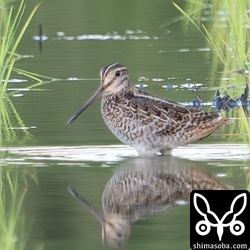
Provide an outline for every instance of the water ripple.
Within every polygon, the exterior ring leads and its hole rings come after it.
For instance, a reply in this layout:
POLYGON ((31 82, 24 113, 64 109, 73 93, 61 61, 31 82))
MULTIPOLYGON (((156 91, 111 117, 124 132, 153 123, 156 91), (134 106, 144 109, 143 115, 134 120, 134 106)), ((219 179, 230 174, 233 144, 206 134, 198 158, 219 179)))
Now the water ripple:
MULTIPOLYGON (((0 152, 3 152, 15 155, 15 157, 18 155, 23 157, 27 160, 32 160, 39 161, 50 160, 64 162, 80 162, 84 161, 97 162, 106 162, 108 165, 113 162, 121 161, 127 157, 134 157, 137 155, 135 150, 129 146, 121 145, 108 145, 106 146, 81 146, 75 147, 57 146, 25 147, 13 147, 0 149, 0 152)), ((220 160, 235 160, 241 161, 250 159, 250 149, 246 145, 236 144, 197 144, 181 147, 173 150, 173 156, 186 159, 197 161, 220 160)))

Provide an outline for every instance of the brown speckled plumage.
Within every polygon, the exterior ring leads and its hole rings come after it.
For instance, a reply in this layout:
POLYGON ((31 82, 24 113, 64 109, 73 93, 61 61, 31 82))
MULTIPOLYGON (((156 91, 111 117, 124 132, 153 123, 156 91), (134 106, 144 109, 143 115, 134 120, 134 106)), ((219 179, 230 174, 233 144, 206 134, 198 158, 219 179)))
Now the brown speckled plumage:
POLYGON ((119 64, 112 64, 105 67, 101 70, 101 84, 95 93, 67 123, 70 124, 86 109, 91 105, 96 98, 103 95, 101 107, 102 115, 106 124, 116 137, 124 143, 133 147, 137 150, 138 154, 144 156, 153 155, 157 152, 163 154, 169 154, 173 148, 191 143, 196 142, 208 136, 223 124, 232 122, 228 119, 221 118, 220 114, 215 112, 206 112, 190 110, 179 104, 174 102, 156 97, 137 89, 130 84, 127 68, 119 64))
POLYGON ((87 209, 101 222, 104 241, 110 244, 115 244, 121 242, 130 236, 131 226, 134 222, 148 215, 167 210, 179 201, 188 201, 190 193, 194 190, 226 190, 229 188, 210 174, 200 170, 187 167, 183 167, 186 164, 170 157, 161 161, 153 161, 157 158, 135 158, 131 160, 131 164, 125 166, 117 171, 107 183, 102 194, 102 203, 103 213, 99 212, 84 199, 82 198, 70 187, 70 191, 81 203, 87 209))

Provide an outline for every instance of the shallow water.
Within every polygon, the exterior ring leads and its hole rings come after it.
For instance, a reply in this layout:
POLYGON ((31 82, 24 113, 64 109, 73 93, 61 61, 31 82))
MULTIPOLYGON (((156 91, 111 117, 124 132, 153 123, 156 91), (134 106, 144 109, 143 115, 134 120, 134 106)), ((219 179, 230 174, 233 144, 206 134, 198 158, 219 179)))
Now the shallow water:
MULTIPOLYGON (((26 227, 17 238, 27 237, 27 249, 67 249, 71 248, 78 249, 99 249, 103 247, 101 225, 93 215, 73 198, 67 190, 68 185, 72 185, 82 197, 86 199, 92 206, 102 212, 102 195, 107 184, 113 177, 126 175, 130 170, 137 178, 141 175, 150 176, 156 171, 163 171, 168 175, 176 172, 180 174, 188 170, 195 173, 198 171, 206 174, 215 181, 234 189, 246 189, 249 182, 250 151, 246 146, 234 144, 218 145, 220 144, 202 145, 198 144, 174 150, 172 157, 159 157, 139 158, 132 148, 124 146, 107 146, 57 147, 32 147, 2 148, 1 153, 5 155, 1 161, 3 172, 8 170, 12 185, 18 184, 19 194, 24 188, 28 189, 23 202, 20 215, 25 214, 25 223, 26 227)), ((121 246, 125 249, 153 249, 189 249, 189 206, 186 199, 175 199, 174 206, 162 208, 160 212, 154 208, 151 212, 141 216, 131 225, 131 232, 127 240, 118 243, 106 244, 105 248, 121 246)), ((4 182, 6 189, 6 195, 11 197, 8 179, 5 175, 4 182)), ((113 193, 109 192, 107 197, 113 197, 113 193)))
MULTIPOLYGON (((186 24, 170 1, 81 1, 54 1, 44 0, 34 18, 18 50, 24 57, 15 66, 47 77, 40 83, 18 74, 12 74, 8 87, 8 93, 13 105, 9 110, 12 124, 9 131, 14 132, 10 141, 0 150, 1 156, 0 162, 1 166, 3 210, 2 221, 6 222, 10 231, 7 238, 0 241, 0 248, 11 249, 4 244, 8 241, 16 249, 100 249, 110 248, 102 241, 102 227, 99 221, 75 200, 67 189, 70 184, 98 211, 102 211, 102 195, 107 183, 123 173, 130 170, 134 174, 143 172, 149 176, 157 169, 167 175, 177 171, 181 173, 188 169, 192 172, 201 171, 230 188, 241 189, 249 189, 250 155, 249 148, 243 144, 245 135, 238 132, 235 124, 226 125, 201 143, 175 149, 171 157, 138 158, 135 149, 123 145, 114 137, 105 125, 100 114, 100 101, 95 102, 70 128, 66 126, 67 121, 99 85, 99 71, 103 66, 115 62, 122 63, 128 67, 132 83, 153 94, 179 102, 191 102, 195 97, 192 86, 198 86, 200 95, 204 101, 211 102, 222 79, 226 86, 219 90, 224 94, 235 86, 230 83, 232 79, 238 79, 238 87, 243 93, 245 86, 245 78, 239 75, 230 75, 224 80, 213 62, 214 53, 200 33, 191 26, 186 24), (38 41, 38 26, 40 22, 43 28, 43 48, 40 52, 38 41)), ((110 245, 131 249, 189 249, 189 204, 184 200, 174 199, 171 209, 166 207, 161 212, 154 210, 149 215, 144 211, 137 212, 141 215, 131 226, 129 238, 119 243, 115 241, 110 245)), ((202 13, 205 24, 209 24, 209 16, 212 6, 206 3, 202 13)), ((27 0, 27 13, 39 1, 27 0)), ((190 7, 187 2, 184 7, 190 7)), ((213 110, 210 106, 205 109, 213 110)))

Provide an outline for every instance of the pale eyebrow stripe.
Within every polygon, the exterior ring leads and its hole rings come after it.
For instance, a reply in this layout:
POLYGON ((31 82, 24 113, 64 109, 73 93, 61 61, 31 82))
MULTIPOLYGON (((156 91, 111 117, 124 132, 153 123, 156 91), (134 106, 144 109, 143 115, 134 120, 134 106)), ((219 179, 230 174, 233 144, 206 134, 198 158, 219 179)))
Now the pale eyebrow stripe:
POLYGON ((104 71, 102 75, 102 79, 104 79, 110 70, 113 66, 117 65, 119 64, 115 63, 110 65, 109 65, 105 71, 104 71))
POLYGON ((124 66, 120 64, 116 63, 113 64, 109 65, 103 73, 102 71, 102 79, 105 79, 108 74, 112 69, 112 68, 117 67, 117 69, 123 71, 128 69, 124 66))

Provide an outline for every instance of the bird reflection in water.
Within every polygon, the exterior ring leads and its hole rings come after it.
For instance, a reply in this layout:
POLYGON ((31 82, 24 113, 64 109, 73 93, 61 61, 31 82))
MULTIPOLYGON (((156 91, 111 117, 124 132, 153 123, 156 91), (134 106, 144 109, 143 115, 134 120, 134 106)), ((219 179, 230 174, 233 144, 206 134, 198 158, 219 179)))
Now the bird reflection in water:
POLYGON ((224 190, 229 188, 220 182, 210 174, 200 170, 192 168, 192 166, 187 166, 186 162, 180 160, 173 157, 167 158, 139 158, 129 159, 127 166, 121 167, 112 177, 105 186, 102 196, 102 200, 103 214, 98 211, 82 197, 70 186, 68 188, 69 192, 90 212, 94 214, 97 219, 102 223, 102 233, 103 241, 109 245, 115 246, 119 245, 129 238, 132 223, 148 215, 165 210, 176 204, 180 200, 188 200, 191 190, 224 190))

